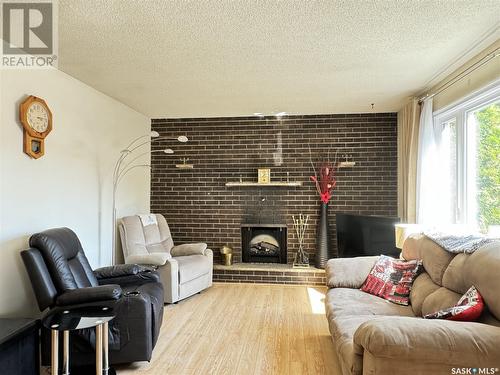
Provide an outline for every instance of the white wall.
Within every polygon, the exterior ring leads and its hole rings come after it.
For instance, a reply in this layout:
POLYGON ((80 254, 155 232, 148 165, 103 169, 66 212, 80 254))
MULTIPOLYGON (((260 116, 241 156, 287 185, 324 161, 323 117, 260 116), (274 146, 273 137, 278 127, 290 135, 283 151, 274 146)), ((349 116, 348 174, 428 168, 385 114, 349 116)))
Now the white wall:
MULTIPOLYGON (((39 313, 30 284, 19 254, 21 250, 27 248, 29 236, 35 232, 55 227, 67 226, 76 232, 93 267, 110 264, 111 230, 111 176, 114 164, 121 150, 134 138, 150 132, 150 119, 58 70, 2 70, 0 74, 1 97, 0 103, 0 283, 2 294, 0 301, 0 316, 33 316, 39 313), (22 152, 23 131, 18 118, 18 105, 28 94, 44 98, 53 112, 53 129, 45 141, 45 156, 37 160, 30 158, 22 152)), ((123 180, 118 197, 118 216, 149 211, 149 190, 150 176, 149 169, 136 169, 123 180)))

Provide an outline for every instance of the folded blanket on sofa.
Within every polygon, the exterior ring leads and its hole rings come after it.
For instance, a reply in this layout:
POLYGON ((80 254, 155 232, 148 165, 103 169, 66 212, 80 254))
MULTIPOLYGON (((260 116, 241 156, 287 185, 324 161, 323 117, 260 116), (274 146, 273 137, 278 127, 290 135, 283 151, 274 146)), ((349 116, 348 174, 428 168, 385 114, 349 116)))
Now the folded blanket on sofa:
POLYGON ((427 237, 447 251, 453 253, 466 253, 470 254, 474 252, 483 246, 494 241, 494 239, 488 238, 483 237, 478 235, 460 235, 450 234, 439 232, 423 232, 427 237))

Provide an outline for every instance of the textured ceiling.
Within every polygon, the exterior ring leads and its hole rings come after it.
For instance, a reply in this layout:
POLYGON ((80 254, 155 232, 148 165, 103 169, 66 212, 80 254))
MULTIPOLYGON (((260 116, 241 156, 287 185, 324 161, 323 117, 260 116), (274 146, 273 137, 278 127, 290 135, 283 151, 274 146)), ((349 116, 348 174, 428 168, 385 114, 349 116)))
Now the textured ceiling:
POLYGON ((293 114, 371 112, 370 103, 375 103, 374 111, 397 111, 408 96, 423 89, 454 68, 450 63, 459 63, 486 45, 479 40, 497 38, 500 7, 500 0, 421 0, 240 1, 219 0, 203 1, 61 0, 59 4, 59 69, 151 117, 199 117, 244 115, 285 111, 293 114))

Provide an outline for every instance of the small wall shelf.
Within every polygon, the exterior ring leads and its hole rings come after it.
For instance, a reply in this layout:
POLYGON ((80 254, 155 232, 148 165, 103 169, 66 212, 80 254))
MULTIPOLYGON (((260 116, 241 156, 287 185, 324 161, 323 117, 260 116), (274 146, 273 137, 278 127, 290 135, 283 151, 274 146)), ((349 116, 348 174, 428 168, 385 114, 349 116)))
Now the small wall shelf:
POLYGON ((176 164, 175 167, 179 169, 193 169, 194 167, 194 165, 192 164, 176 164))
POLYGON ((302 186, 302 182, 298 181, 294 181, 292 182, 272 182, 268 183, 248 182, 226 182, 225 186, 230 187, 295 187, 302 186))
POLYGON ((356 165, 356 162, 350 161, 343 161, 338 163, 338 168, 347 168, 352 167, 356 165))
POLYGON ((181 163, 179 164, 175 164, 175 167, 179 169, 193 169, 194 167, 194 165, 188 163, 189 159, 190 158, 182 158, 180 159, 181 163))

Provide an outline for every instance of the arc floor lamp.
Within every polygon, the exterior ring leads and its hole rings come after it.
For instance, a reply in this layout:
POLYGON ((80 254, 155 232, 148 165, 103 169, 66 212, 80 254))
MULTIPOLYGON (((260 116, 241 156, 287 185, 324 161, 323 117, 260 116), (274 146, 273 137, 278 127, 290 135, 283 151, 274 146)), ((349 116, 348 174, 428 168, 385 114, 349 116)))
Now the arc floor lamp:
POLYGON ((168 148, 156 150, 149 150, 141 152, 141 148, 144 151, 144 147, 156 141, 163 140, 175 140, 182 143, 188 142, 188 138, 185 136, 171 137, 160 137, 159 133, 155 131, 151 131, 149 134, 143 135, 132 140, 128 146, 120 152, 120 155, 116 162, 113 173, 112 208, 112 244, 111 248, 112 254, 112 265, 116 265, 116 251, 117 229, 117 225, 116 221, 117 217, 116 206, 116 194, 118 186, 127 173, 137 168, 152 168, 150 163, 146 164, 139 159, 149 154, 156 153, 172 154, 175 152, 172 149, 168 148))

